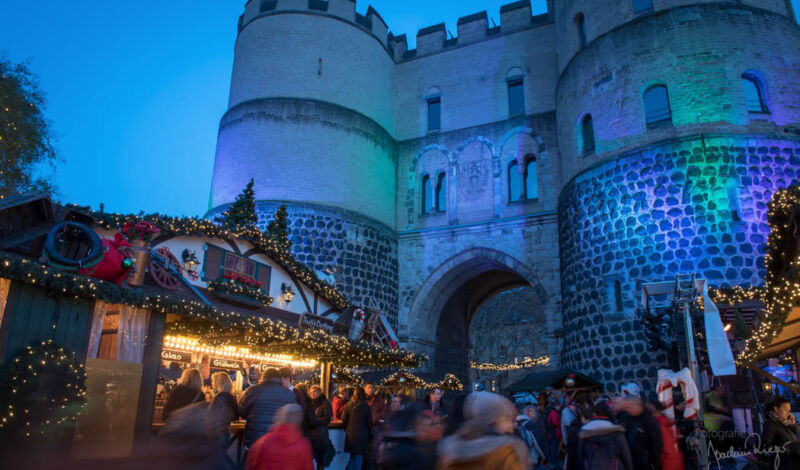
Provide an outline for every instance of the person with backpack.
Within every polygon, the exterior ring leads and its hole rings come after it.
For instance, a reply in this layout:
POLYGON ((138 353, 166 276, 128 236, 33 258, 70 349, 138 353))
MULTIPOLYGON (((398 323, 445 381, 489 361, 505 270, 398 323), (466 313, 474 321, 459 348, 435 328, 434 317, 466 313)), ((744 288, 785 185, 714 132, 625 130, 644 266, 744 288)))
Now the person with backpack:
POLYGON ((551 395, 548 400, 548 406, 545 411, 546 421, 546 433, 545 437, 547 445, 546 451, 548 463, 552 468, 560 468, 558 461, 559 448, 562 440, 560 421, 560 402, 557 396, 551 395))
POLYGON ((529 450, 531 460, 535 465, 546 460, 546 456, 538 442, 535 435, 535 422, 526 411, 532 406, 525 406, 522 411, 515 419, 515 434, 525 443, 529 450))
POLYGON ((601 399, 593 403, 593 416, 587 423, 582 426, 578 435, 579 439, 576 462, 580 470, 639 470, 638 467, 634 467, 629 448, 625 436, 625 427, 613 424, 609 419, 611 411, 606 401, 601 399))

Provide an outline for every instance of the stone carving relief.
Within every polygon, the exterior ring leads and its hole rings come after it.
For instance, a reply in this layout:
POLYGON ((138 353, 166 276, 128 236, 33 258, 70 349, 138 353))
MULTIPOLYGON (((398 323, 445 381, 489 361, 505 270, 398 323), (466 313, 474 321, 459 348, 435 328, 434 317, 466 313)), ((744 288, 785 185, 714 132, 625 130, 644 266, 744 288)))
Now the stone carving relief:
POLYGON ((491 197, 491 191, 488 190, 491 184, 491 174, 492 152, 486 145, 478 141, 474 141, 466 146, 459 155, 458 162, 458 185, 459 191, 463 198, 469 201, 474 201, 486 196, 491 197))

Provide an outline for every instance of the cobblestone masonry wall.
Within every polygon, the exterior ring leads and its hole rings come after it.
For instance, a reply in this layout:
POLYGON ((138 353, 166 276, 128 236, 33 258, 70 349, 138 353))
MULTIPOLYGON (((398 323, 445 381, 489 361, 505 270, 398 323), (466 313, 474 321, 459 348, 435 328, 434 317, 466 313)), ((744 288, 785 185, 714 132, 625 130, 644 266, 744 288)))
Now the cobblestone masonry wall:
MULTIPOLYGON (((290 222, 290 238, 293 244, 292 250, 298 261, 313 269, 325 272, 326 268, 336 268, 335 278, 343 282, 343 292, 350 301, 358 305, 374 306, 384 312, 396 330, 397 326, 397 239, 395 233, 386 226, 353 212, 331 207, 287 202, 288 217, 290 222)), ((269 201, 257 201, 258 225, 261 230, 265 230, 281 202, 269 201)), ((227 209, 227 205, 215 209, 206 216, 211 219, 227 209)))
POLYGON ((713 286, 760 284, 764 276, 763 257, 768 232, 766 204, 777 189, 800 183, 800 145, 799 141, 737 138, 722 136, 688 139, 655 145, 601 164, 577 176, 561 193, 559 222, 564 326, 565 333, 563 359, 567 365, 600 380, 613 392, 622 382, 637 381, 646 392, 654 389, 657 369, 666 363, 665 353, 646 354, 641 325, 635 313, 641 283, 674 279, 675 274, 696 272, 713 286), (616 280, 622 284, 622 309, 618 311, 614 290, 616 280))

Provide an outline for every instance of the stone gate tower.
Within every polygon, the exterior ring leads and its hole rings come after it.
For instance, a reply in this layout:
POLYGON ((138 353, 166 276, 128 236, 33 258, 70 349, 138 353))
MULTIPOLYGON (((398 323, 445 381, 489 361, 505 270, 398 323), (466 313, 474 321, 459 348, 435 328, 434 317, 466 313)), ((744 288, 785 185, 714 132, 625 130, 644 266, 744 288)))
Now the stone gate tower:
POLYGON ((338 268, 337 277, 344 282, 347 295, 355 302, 379 307, 396 320, 397 244, 394 231, 396 146, 393 136, 394 120, 394 62, 387 49, 388 27, 372 8, 365 17, 355 13, 355 3, 349 0, 313 1, 306 0, 250 1, 239 21, 228 110, 221 120, 212 185, 212 215, 222 211, 249 179, 254 177, 260 223, 264 225, 280 203, 287 202, 293 240, 298 260, 317 270, 338 268))
POLYGON ((636 294, 641 283, 673 279, 676 273, 695 272, 713 285, 762 283, 761 259, 767 234, 765 203, 778 188, 800 183, 800 32, 789 0, 546 0, 547 13, 533 15, 529 0, 501 6, 497 23, 485 11, 460 18, 453 36, 441 23, 417 31, 416 49, 409 49, 405 35, 394 36, 373 8, 359 15, 352 0, 249 0, 239 21, 228 112, 221 118, 209 216, 222 212, 251 177, 255 179, 260 223, 264 225, 280 203, 288 204, 297 259, 318 270, 334 269, 351 301, 381 308, 394 323, 406 347, 430 354, 430 367, 466 374, 475 343, 497 348, 491 362, 513 362, 527 356, 550 355, 552 367, 568 367, 599 379, 613 392, 622 382, 637 381, 648 391, 664 356, 646 354, 636 310, 636 294), (480 315, 497 292, 513 292, 498 304, 527 308, 506 317, 502 329, 480 315), (488 335, 489 341, 469 342, 475 334, 488 335), (473 331, 472 324, 490 325, 487 330, 473 331))

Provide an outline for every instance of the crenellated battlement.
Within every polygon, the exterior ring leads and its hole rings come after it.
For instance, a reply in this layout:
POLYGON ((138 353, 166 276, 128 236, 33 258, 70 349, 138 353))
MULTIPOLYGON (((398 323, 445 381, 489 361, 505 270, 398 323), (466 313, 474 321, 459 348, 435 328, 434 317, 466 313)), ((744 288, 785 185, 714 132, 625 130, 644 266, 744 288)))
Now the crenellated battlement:
POLYGON ((532 16, 532 12, 530 0, 523 0, 504 5, 500 9, 500 25, 489 25, 488 13, 484 11, 459 18, 457 26, 457 35, 449 38, 445 25, 441 23, 420 29, 416 34, 417 48, 409 51, 406 34, 394 36, 381 16, 372 6, 368 7, 365 16, 356 12, 356 2, 352 0, 249 0, 245 6, 245 11, 239 19, 239 32, 257 18, 269 15, 296 12, 332 16, 348 22, 368 31, 382 43, 396 62, 436 53, 455 46, 461 46, 478 42, 494 37, 500 34, 511 33, 537 25, 548 24, 551 20, 550 14, 532 16))
POLYGON ((388 26, 380 15, 373 7, 369 6, 365 15, 361 15, 355 11, 356 4, 355 0, 249 0, 245 6, 245 11, 239 20, 239 31, 256 18, 268 15, 295 12, 303 12, 315 14, 332 16, 356 25, 374 35, 385 47, 389 48, 389 37, 388 26))

